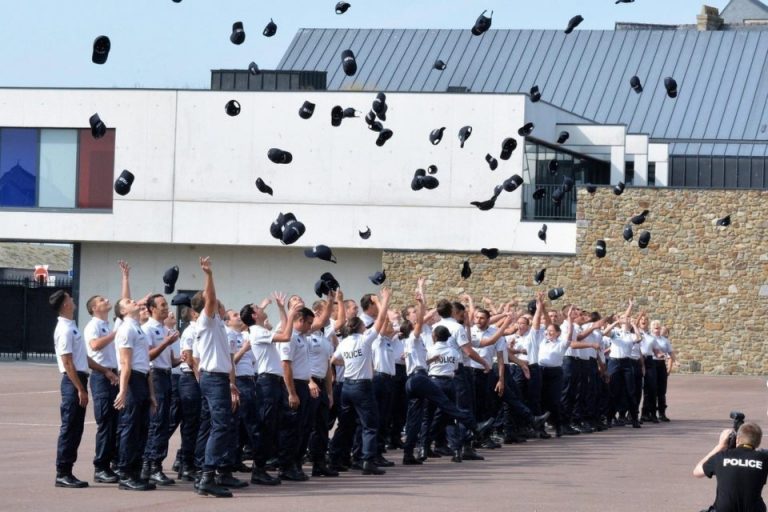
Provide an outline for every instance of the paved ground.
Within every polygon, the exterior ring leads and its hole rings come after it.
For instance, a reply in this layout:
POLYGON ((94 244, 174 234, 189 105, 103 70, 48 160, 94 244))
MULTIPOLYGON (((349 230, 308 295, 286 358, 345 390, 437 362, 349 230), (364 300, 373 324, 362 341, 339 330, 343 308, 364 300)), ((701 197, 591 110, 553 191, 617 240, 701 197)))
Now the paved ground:
MULTIPOLYGON (((55 447, 58 430, 58 372, 52 364, 0 363, 0 454, 0 510, 41 510, 72 511, 137 510, 156 505, 164 511, 229 510, 339 510, 400 512, 433 510, 470 511, 486 505, 496 510, 549 511, 698 511, 714 499, 714 483, 691 478, 692 467, 716 442, 719 430, 729 425, 729 410, 738 409, 765 425, 766 389, 763 378, 688 376, 672 376, 669 393, 671 423, 644 427, 640 430, 622 428, 600 433, 528 443, 486 452, 487 461, 452 464, 444 459, 419 467, 396 466, 383 477, 365 477, 358 473, 347 473, 336 479, 315 479, 303 484, 285 483, 277 488, 251 487, 235 494, 234 500, 216 500, 195 496, 189 483, 146 493, 120 491, 114 486, 92 484, 89 489, 71 490, 53 488, 55 447)), ((92 479, 91 463, 95 427, 90 407, 75 474, 84 479, 92 479)), ((387 454, 394 460, 400 459, 400 452, 387 454)))

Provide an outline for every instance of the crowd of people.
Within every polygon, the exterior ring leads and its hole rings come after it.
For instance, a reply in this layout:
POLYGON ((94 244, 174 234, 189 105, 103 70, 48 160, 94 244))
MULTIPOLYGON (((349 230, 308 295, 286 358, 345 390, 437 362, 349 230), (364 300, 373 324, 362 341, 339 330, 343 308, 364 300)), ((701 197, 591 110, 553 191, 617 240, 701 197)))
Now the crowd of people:
POLYGON ((172 466, 179 480, 192 482, 197 494, 228 497, 233 489, 250 485, 234 473, 249 471, 251 484, 270 485, 310 479, 301 467, 310 463, 312 477, 335 477, 354 468, 367 475, 380 475, 396 463, 384 457, 401 448, 403 465, 420 465, 433 458, 448 457, 454 463, 485 458, 479 452, 535 438, 592 433, 619 426, 666 421, 667 377, 676 361, 666 327, 643 311, 635 313, 632 299, 622 313, 603 315, 568 304, 556 309, 543 292, 523 308, 512 302, 496 305, 485 297, 477 305, 469 294, 452 300, 441 298, 430 308, 424 278, 417 281, 411 303, 396 311, 388 287, 354 302, 331 282, 322 299, 312 303, 276 292, 259 302, 228 310, 218 298, 210 258, 199 259, 205 279, 202 291, 191 297, 175 296, 172 304, 182 304, 180 318, 185 327, 181 334, 164 294, 151 294, 139 300, 131 299, 128 264, 121 262, 122 293, 114 308, 104 296, 91 296, 85 304, 91 319, 81 333, 74 320, 75 302, 64 290, 53 293, 49 303, 59 316, 54 338, 61 379, 61 422, 56 463, 56 487, 88 487, 72 473, 83 431, 89 384, 97 428, 94 481, 129 490, 149 490, 177 483, 163 472, 171 436, 180 431, 181 443, 172 466), (279 314, 274 328, 267 312, 272 304, 279 314))

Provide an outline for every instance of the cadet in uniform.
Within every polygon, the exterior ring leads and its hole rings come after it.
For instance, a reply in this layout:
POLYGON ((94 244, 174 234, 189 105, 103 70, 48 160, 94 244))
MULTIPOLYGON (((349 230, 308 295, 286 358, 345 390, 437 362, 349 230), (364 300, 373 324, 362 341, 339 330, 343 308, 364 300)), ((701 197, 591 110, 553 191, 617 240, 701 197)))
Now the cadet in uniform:
POLYGON ((141 478, 150 480, 159 485, 171 485, 176 483, 164 474, 161 464, 167 455, 170 432, 171 384, 171 372, 174 362, 178 362, 178 356, 172 352, 172 345, 178 338, 178 333, 167 329, 164 324, 169 312, 169 308, 166 299, 160 294, 150 295, 147 301, 147 308, 151 317, 141 326, 148 341, 152 383, 157 404, 156 410, 151 414, 149 430, 142 468, 141 478))
POLYGON ((150 376, 150 362, 148 341, 139 324, 140 304, 129 298, 122 298, 117 305, 117 315, 121 322, 115 338, 115 345, 118 351, 119 391, 114 403, 115 408, 120 410, 119 425, 119 445, 118 467, 120 480, 118 485, 121 489, 142 491, 155 489, 154 484, 140 478, 142 459, 147 440, 150 410, 156 406, 152 382, 150 376))
POLYGON ((93 361, 109 369, 109 373, 103 374, 96 372, 90 378, 91 391, 93 399, 95 420, 97 425, 94 463, 94 481, 100 483, 118 483, 118 477, 111 469, 111 462, 116 461, 118 412, 114 408, 113 404, 118 392, 117 365, 117 354, 113 343, 116 333, 110 329, 107 317, 111 307, 109 300, 96 294, 86 302, 86 308, 92 317, 84 329, 84 333, 88 355, 93 361))
POLYGON ((227 489, 243 487, 248 483, 233 477, 230 470, 233 460, 228 437, 233 434, 233 408, 237 407, 239 400, 239 393, 236 385, 232 353, 226 334, 222 317, 225 313, 223 306, 217 299, 212 272, 210 257, 200 258, 200 266, 205 275, 204 289, 192 298, 192 307, 200 313, 197 323, 201 395, 203 399, 200 434, 198 438, 198 447, 204 439, 204 456, 200 481, 196 486, 198 494, 219 497, 231 497, 232 493, 227 489), (205 441, 205 425, 207 419, 210 423, 210 431, 205 441))
MULTIPOLYGON (((378 313, 372 328, 365 330, 364 322, 359 318, 349 319, 345 328, 345 336, 339 344, 333 357, 335 362, 345 364, 345 378, 342 393, 339 429, 351 429, 353 425, 343 424, 348 422, 352 412, 356 413, 362 427, 362 474, 380 475, 386 472, 375 465, 377 450, 377 432, 379 425, 378 413, 372 381, 373 375, 373 362, 372 347, 387 319, 387 311, 391 295, 388 287, 381 290, 381 299, 375 296, 370 297, 372 304, 378 308, 378 313)), ((341 460, 341 453, 334 453, 331 460, 341 460)))
POLYGON ((62 375, 60 388, 61 392, 61 425, 57 445, 56 470, 55 487, 78 488, 88 487, 88 483, 77 479, 73 474, 73 466, 77 459, 77 452, 82 436, 88 399, 87 384, 89 366, 95 366, 107 376, 108 369, 89 361, 84 341, 74 321, 75 304, 71 296, 63 290, 58 290, 49 297, 49 305, 58 315, 57 325, 54 331, 54 343, 59 371, 62 375))
POLYGON ((199 314, 190 306, 182 308, 182 315, 188 315, 189 322, 182 334, 180 340, 180 349, 182 361, 180 365, 181 375, 179 379, 179 395, 181 411, 181 461, 178 478, 188 481, 192 481, 196 470, 195 463, 195 450, 200 422, 201 406, 201 396, 198 378, 198 370, 194 356, 194 347, 197 337, 196 324, 199 314))

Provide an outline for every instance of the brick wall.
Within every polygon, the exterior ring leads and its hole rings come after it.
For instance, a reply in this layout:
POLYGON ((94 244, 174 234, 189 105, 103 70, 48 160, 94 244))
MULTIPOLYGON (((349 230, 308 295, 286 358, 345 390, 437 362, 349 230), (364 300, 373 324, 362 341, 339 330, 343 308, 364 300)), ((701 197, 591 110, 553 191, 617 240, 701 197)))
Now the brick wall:
POLYGON ((554 305, 572 302, 590 310, 610 313, 624 310, 628 297, 634 297, 639 307, 671 328, 671 338, 684 372, 761 375, 768 371, 768 360, 765 356, 768 340, 768 191, 725 191, 660 188, 629 188, 619 198, 608 188, 601 188, 592 196, 582 188, 578 192, 578 230, 576 255, 567 257, 508 254, 491 261, 478 253, 384 252, 383 259, 389 284, 396 291, 393 300, 398 306, 410 301, 416 277, 427 275, 428 299, 432 305, 438 298, 467 292, 477 299, 487 296, 497 301, 515 299, 524 305, 540 289, 563 287, 567 294, 554 305), (651 212, 643 226, 634 226, 635 240, 629 244, 622 239, 622 232, 630 217, 646 209, 651 212), (641 230, 649 230, 653 236, 647 249, 638 249, 637 240, 641 230), (595 241, 603 238, 607 245, 607 256, 599 260, 594 253, 595 241), (460 272, 464 259, 469 259, 473 272, 468 280, 461 279, 460 272), (548 269, 543 285, 534 286, 533 275, 541 268, 548 269), (732 224, 729 228, 716 228, 715 219, 731 214, 732 224))

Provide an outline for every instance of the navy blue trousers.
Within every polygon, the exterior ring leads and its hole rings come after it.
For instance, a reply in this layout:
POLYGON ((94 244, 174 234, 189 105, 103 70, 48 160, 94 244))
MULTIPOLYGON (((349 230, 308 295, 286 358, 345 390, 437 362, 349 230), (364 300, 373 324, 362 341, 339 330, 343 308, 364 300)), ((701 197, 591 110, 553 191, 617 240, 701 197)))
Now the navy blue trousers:
POLYGON ((308 446, 311 459, 313 463, 317 463, 324 462, 329 442, 329 397, 326 391, 325 379, 316 379, 315 380, 320 389, 320 395, 316 398, 310 398, 310 408, 308 436, 308 446))
POLYGON ((542 367, 542 410, 550 412, 549 422, 556 428, 560 428, 563 424, 561 412, 561 399, 563 392, 563 371, 562 367, 542 367))
MULTIPOLYGON (((60 409, 61 425, 57 443, 57 453, 56 464, 57 472, 64 474, 70 473, 77 459, 77 453, 83 433, 86 409, 80 406, 76 387, 70 380, 65 372, 60 382, 61 400, 60 409)), ((76 374, 83 386, 87 388, 88 375, 82 371, 76 374)))
POLYGON ((248 442, 252 448, 257 444, 260 427, 258 422, 259 392, 253 376, 236 376, 236 383, 240 396, 240 403, 234 415, 237 435, 233 436, 232 440, 233 444, 232 448, 234 455, 236 464, 242 461, 242 450, 244 441, 248 442), (239 434, 244 432, 244 438, 239 434))
POLYGON ((288 393, 286 388, 283 395, 282 418, 279 433, 279 449, 278 456, 280 469, 287 470, 293 468, 301 468, 304 453, 301 448, 307 449, 304 440, 304 432, 308 425, 310 394, 307 380, 294 379, 294 386, 299 399, 299 405, 297 409, 290 409, 288 401, 288 393))
POLYGON ((282 377, 272 374, 265 373, 258 376, 256 380, 256 385, 260 399, 257 409, 257 420, 259 427, 259 434, 253 447, 254 457, 254 465, 258 468, 264 468, 268 460, 276 456, 278 444, 278 434, 282 409, 284 387, 282 377))
POLYGON ((202 398, 201 420, 196 449, 196 460, 203 471, 213 471, 219 468, 230 468, 234 462, 234 455, 231 448, 230 438, 235 435, 230 387, 229 374, 208 372, 202 371, 200 378, 200 386, 202 398))
POLYGON ((391 421, 392 406, 394 391, 394 378, 393 376, 376 372, 373 379, 374 394, 378 408, 379 426, 377 433, 377 455, 383 454, 386 447, 388 426, 391 421))
POLYGON ((201 404, 202 398, 199 384, 193 372, 183 372, 179 379, 179 392, 181 419, 181 423, 180 427, 181 433, 181 461, 189 468, 195 466, 195 451, 199 429, 200 428, 201 404))
POLYGON ((645 356, 643 362, 645 369, 643 391, 642 414, 652 416, 656 415, 658 387, 657 366, 652 356, 645 356))
POLYGON ((160 463, 165 459, 167 455, 170 430, 171 395, 171 376, 170 371, 156 370, 153 369, 150 373, 152 380, 155 398, 157 403, 157 407, 154 414, 150 415, 149 431, 144 456, 145 461, 160 463))
POLYGON ((614 418, 616 411, 620 411, 623 407, 630 412, 633 420, 637 420, 637 404, 635 400, 635 364, 633 360, 629 358, 611 358, 608 364, 608 368, 610 379, 611 399, 609 403, 608 418, 610 419, 614 418))
POLYGON ((664 415, 667 407, 666 397, 668 381, 668 375, 666 367, 666 360, 656 360, 655 363, 656 367, 657 387, 657 410, 659 415, 664 415))
POLYGON ((372 380, 345 380, 342 390, 342 401, 340 413, 340 427, 343 420, 345 430, 341 434, 340 442, 336 444, 336 435, 334 439, 332 454, 335 460, 341 460, 344 456, 344 435, 348 435, 350 429, 353 433, 355 428, 354 419, 356 417, 360 423, 362 431, 361 459, 367 461, 375 459, 377 452, 377 442, 376 438, 379 425, 378 408, 375 398, 372 380))
POLYGON ((476 426, 475 418, 469 411, 458 408, 455 404, 455 399, 449 397, 436 382, 429 378, 424 370, 410 375, 406 383, 406 395, 409 404, 406 419, 406 438, 403 450, 412 452, 418 441, 427 402, 433 404, 448 418, 459 421, 469 430, 474 430, 476 426))
POLYGON ((119 390, 118 386, 112 385, 102 373, 94 372, 90 379, 91 392, 94 410, 94 415, 97 426, 95 445, 95 456, 93 462, 96 471, 109 469, 112 461, 117 459, 117 430, 119 415, 118 411, 114 408, 114 402, 119 390))
POLYGON ((142 457, 146 446, 149 424, 150 409, 149 376, 132 370, 128 382, 128 391, 126 395, 125 406, 120 412, 119 419, 119 443, 118 468, 122 471, 127 473, 138 472, 141 468, 142 457))

